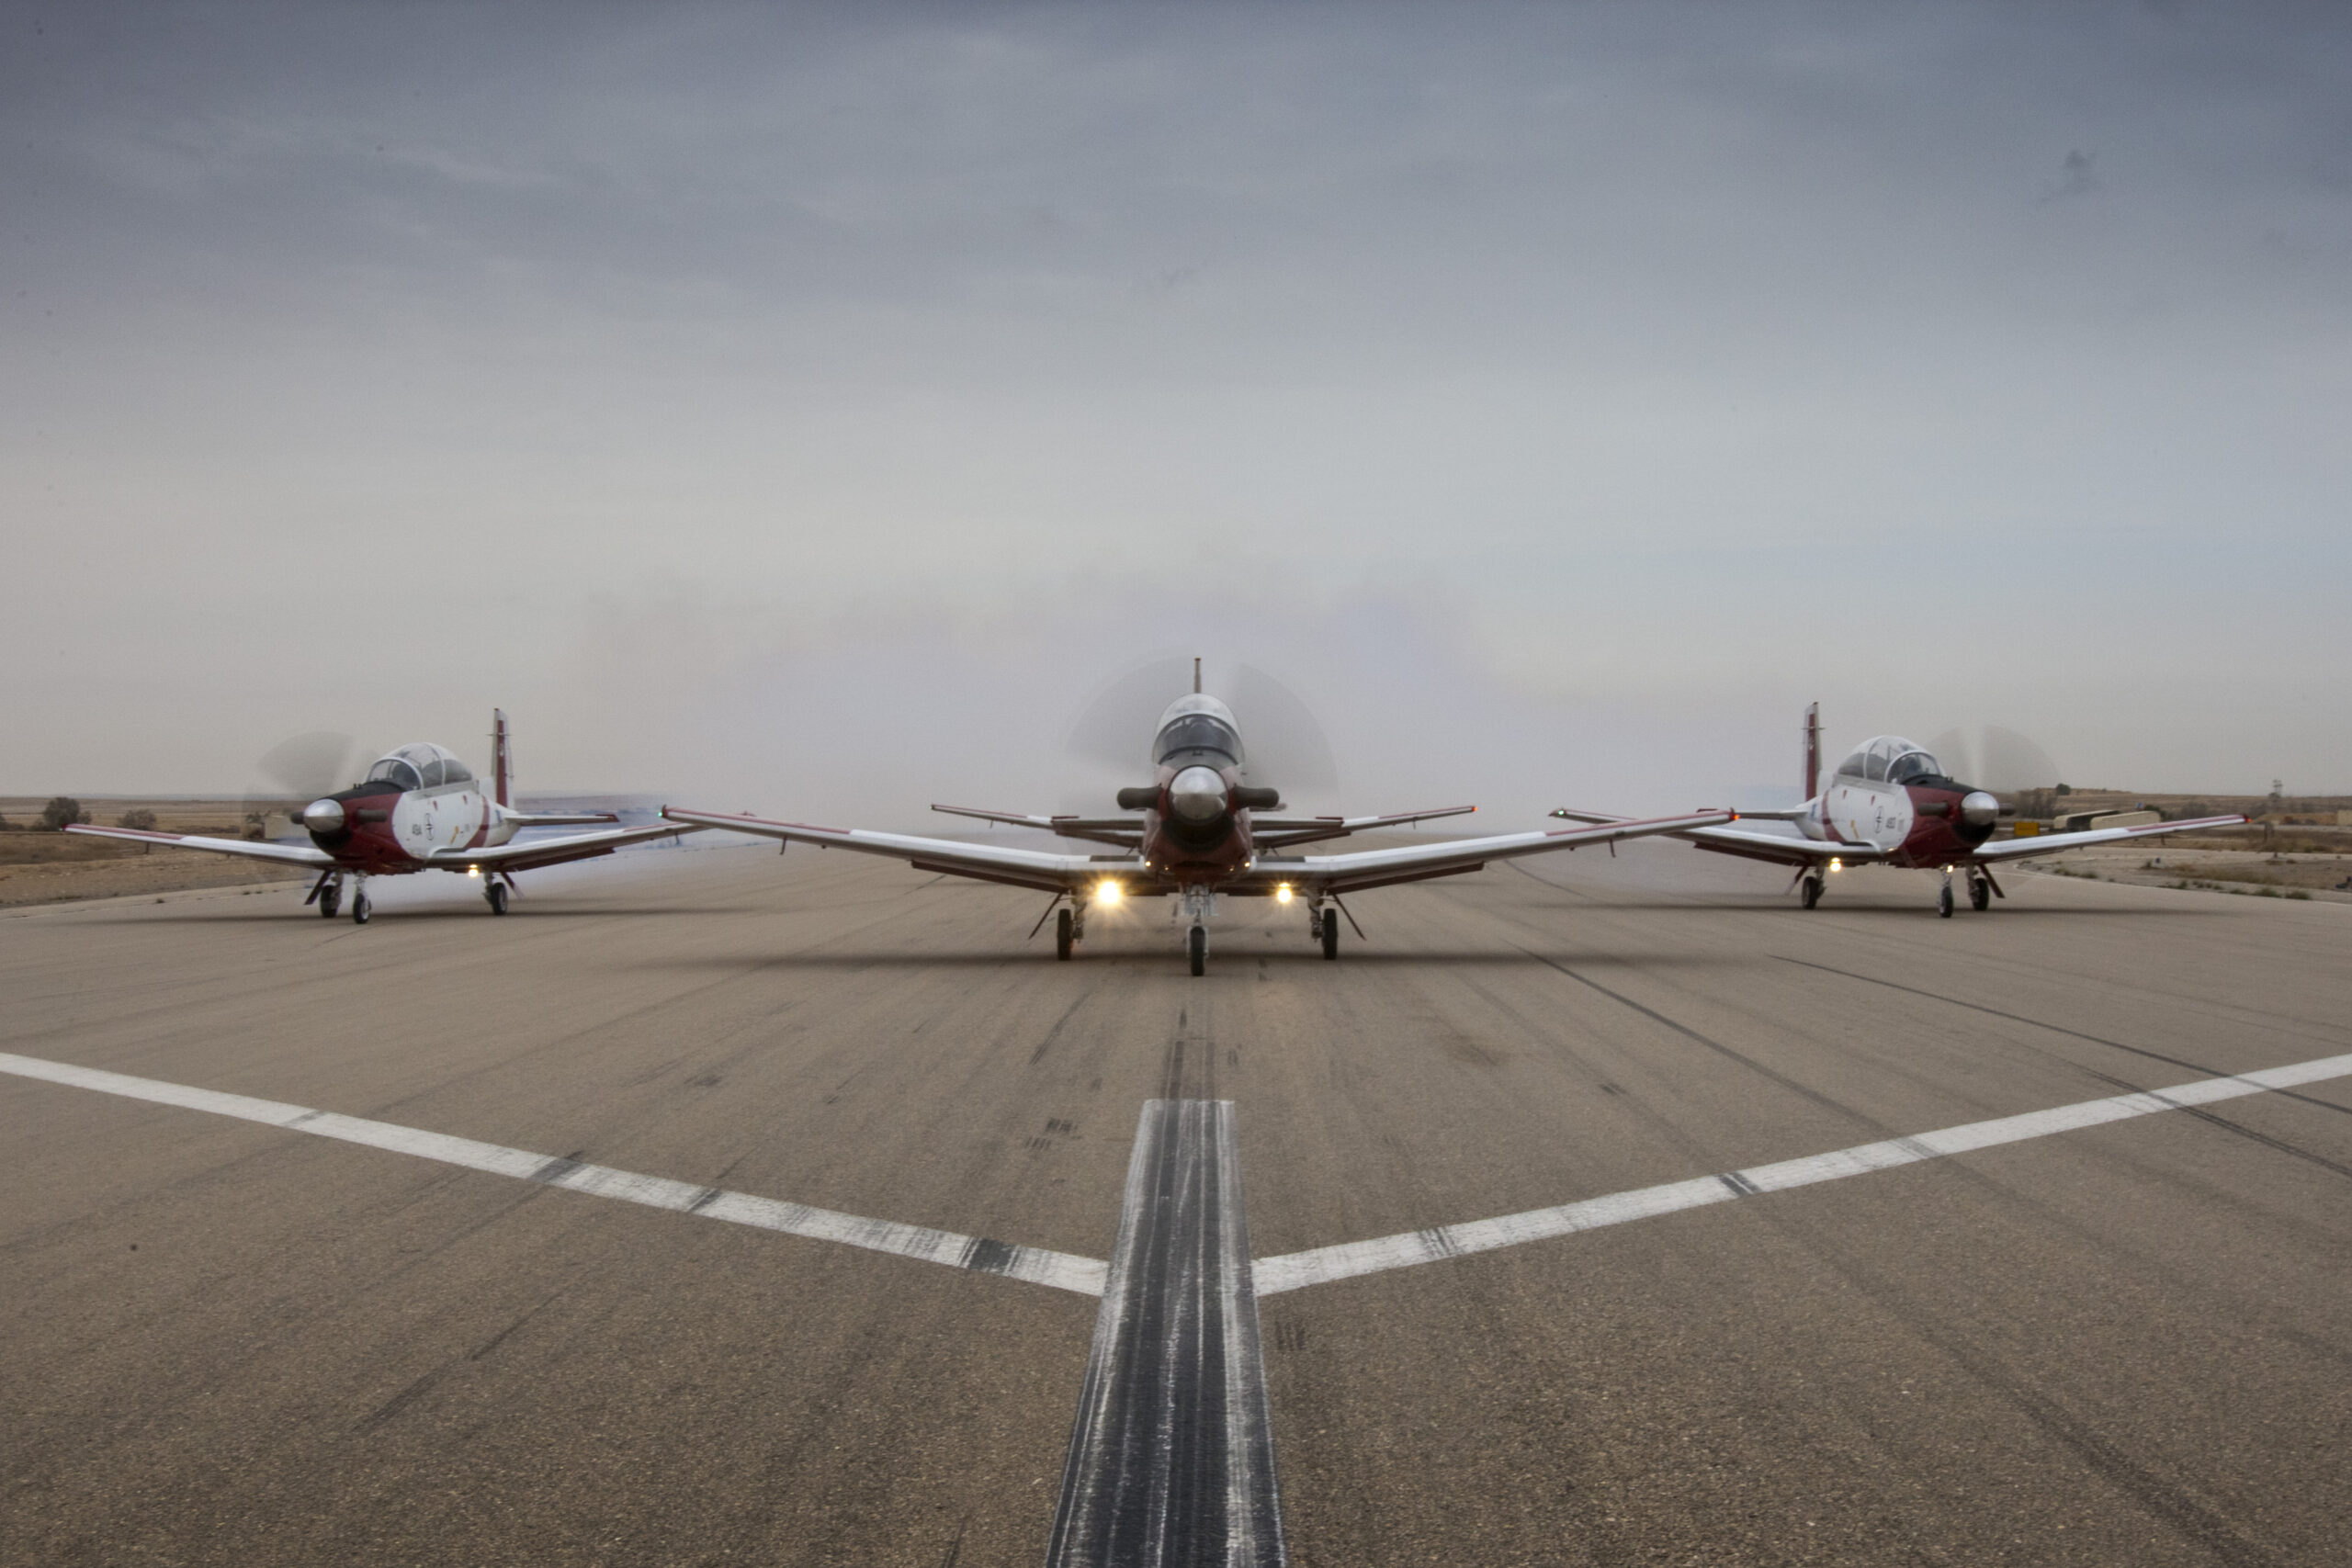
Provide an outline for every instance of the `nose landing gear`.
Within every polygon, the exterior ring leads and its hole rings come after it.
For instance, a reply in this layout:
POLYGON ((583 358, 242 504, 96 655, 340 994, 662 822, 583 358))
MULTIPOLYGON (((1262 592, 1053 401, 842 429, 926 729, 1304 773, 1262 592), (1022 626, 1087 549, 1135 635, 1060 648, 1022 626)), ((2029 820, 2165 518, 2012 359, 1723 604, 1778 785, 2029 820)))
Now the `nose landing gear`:
POLYGON ((371 904, 365 891, 364 884, 355 888, 352 904, 352 918, 355 924, 363 925, 368 922, 372 912, 371 904))

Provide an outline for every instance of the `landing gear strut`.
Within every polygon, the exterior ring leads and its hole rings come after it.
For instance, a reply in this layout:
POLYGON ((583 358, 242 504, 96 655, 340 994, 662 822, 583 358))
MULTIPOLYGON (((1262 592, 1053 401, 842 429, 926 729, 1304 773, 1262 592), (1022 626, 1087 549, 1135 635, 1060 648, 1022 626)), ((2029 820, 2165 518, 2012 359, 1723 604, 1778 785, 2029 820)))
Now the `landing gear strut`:
POLYGON ((1800 880, 1801 903, 1803 908, 1809 910, 1816 907, 1825 890, 1824 880, 1818 874, 1807 873, 1800 880))
POLYGON ((1190 972, 1195 977, 1204 976, 1207 950, 1207 932, 1204 926, 1195 923, 1189 930, 1187 941, 1190 972))

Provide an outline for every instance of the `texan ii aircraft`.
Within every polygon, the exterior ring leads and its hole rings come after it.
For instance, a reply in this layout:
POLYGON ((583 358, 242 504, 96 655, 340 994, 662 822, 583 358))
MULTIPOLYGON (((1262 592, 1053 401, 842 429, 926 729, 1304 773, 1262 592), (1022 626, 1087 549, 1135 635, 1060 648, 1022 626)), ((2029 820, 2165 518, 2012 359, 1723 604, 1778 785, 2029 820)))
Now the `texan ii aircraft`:
POLYGON ((505 914, 514 873, 611 853, 616 849, 698 829, 672 823, 521 842, 512 841, 521 829, 615 822, 614 814, 526 813, 512 808, 507 725, 503 710, 493 710, 491 794, 457 756, 431 742, 402 745, 376 761, 360 784, 313 799, 296 818, 311 840, 307 844, 245 840, 118 828, 73 825, 66 831, 216 852, 316 868, 320 874, 305 901, 331 919, 338 911, 346 877, 353 882, 352 918, 363 925, 371 918, 365 885, 368 877, 440 870, 484 880, 484 896, 493 914, 505 914))
POLYGON ((1338 955, 1343 894, 1478 870, 1494 861, 1734 821, 1728 810, 1466 839, 1323 856, 1291 853, 1300 845, 1472 811, 1467 806, 1376 817, 1283 817, 1279 788, 1249 782, 1249 761, 1235 716, 1226 704, 1202 691, 1197 660, 1192 694, 1179 697, 1162 713, 1148 749, 1154 782, 1117 791, 1118 817, 1038 816, 944 806, 933 809, 1114 846, 1116 853, 1074 854, 664 807, 673 821, 903 859, 917 869, 1035 889, 1055 895, 1057 957, 1068 960, 1083 937, 1089 909, 1142 897, 1172 896, 1186 923, 1191 974, 1204 974, 1208 923, 1227 896, 1305 903, 1308 932, 1329 960, 1338 955))
MULTIPOLYGON (((1826 787, 1820 787, 1819 704, 1807 708, 1804 722, 1804 804, 1781 811, 1740 811, 1742 821, 1792 821, 1802 838, 1740 827, 1715 826, 1673 830, 1673 835, 1708 851, 1798 867, 1794 886, 1808 910, 1817 904, 1825 888, 1825 874, 1851 865, 1874 864, 1942 872, 1938 912, 1946 919, 1954 913, 1953 874, 1965 874, 1972 908, 1985 911, 1996 896, 2006 897, 1990 869, 1996 864, 2120 840, 2242 825, 2245 817, 2227 815, 1990 841, 2001 807, 1996 795, 1951 779, 1932 753, 1899 736, 1880 736, 1865 742, 1838 764, 1826 787)), ((1619 820, 1607 815, 1562 808, 1551 815, 1589 825, 1619 820)))

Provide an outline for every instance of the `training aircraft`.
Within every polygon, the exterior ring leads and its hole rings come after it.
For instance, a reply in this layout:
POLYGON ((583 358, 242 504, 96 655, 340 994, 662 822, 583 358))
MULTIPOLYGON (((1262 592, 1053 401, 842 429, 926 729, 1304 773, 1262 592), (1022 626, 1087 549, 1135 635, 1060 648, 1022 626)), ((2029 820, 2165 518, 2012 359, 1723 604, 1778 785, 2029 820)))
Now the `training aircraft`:
POLYGON ((506 913, 513 873, 607 854, 619 848, 699 829, 673 823, 514 843, 519 829, 617 821, 613 813, 526 813, 512 808, 507 717, 493 710, 492 795, 456 755, 431 742, 402 745, 376 761, 361 784, 315 798, 296 818, 310 835, 311 844, 254 841, 119 828, 73 825, 66 831, 198 850, 318 868, 319 877, 304 902, 330 919, 337 914, 346 877, 353 882, 352 919, 365 925, 371 913, 366 879, 439 869, 485 880, 484 895, 493 915, 506 913))
MULTIPOLYGON (((1838 764, 1826 788, 1819 787, 1820 743, 1819 704, 1807 708, 1804 720, 1804 805, 1781 810, 1738 812, 1741 821, 1779 820, 1794 823, 1801 839, 1736 826, 1677 829, 1672 834, 1708 851, 1794 866, 1804 908, 1815 908, 1825 889, 1825 874, 1852 865, 1875 864, 1942 872, 1938 912, 1946 919, 1954 912, 1954 872, 1965 873, 1972 908, 1984 912, 2003 891, 1991 874, 1994 864, 2120 840, 2242 825, 2246 818, 2230 815, 1989 841, 2000 811, 1996 796, 1951 779, 1933 754, 1898 736, 1874 737, 1838 764)), ((1590 825, 1620 820, 1602 814, 1562 808, 1551 815, 1590 825)))
POLYGON ((933 810, 1117 846, 1116 854, 1080 855, 664 807, 673 821, 899 858, 922 870, 1047 891, 1055 896, 1057 957, 1067 961, 1083 937, 1089 909, 1139 897, 1173 896, 1188 925, 1187 948, 1192 976, 1205 971, 1207 930, 1223 897, 1269 897, 1284 905, 1305 902, 1310 936, 1332 960, 1339 949, 1342 894, 1477 870, 1493 861, 1690 829, 1736 819, 1729 811, 1703 811, 1671 818, 1451 840, 1328 856, 1289 854, 1298 845, 1470 812, 1468 806, 1376 817, 1274 817, 1282 809, 1279 788, 1247 783, 1248 759, 1234 715, 1226 704, 1202 691, 1196 659, 1192 694, 1180 697, 1162 713, 1148 754, 1157 772, 1153 784, 1118 790, 1119 817, 1037 816, 944 806, 933 810))

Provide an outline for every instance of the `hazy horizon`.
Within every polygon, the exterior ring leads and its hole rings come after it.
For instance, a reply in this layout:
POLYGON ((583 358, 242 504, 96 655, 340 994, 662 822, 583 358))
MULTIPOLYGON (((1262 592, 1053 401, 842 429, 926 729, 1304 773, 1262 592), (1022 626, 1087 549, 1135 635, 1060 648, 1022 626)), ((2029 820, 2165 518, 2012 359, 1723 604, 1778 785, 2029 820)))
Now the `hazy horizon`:
POLYGON ((2165 5, 741 7, 13 7, 0 68, 7 562, 0 581, 0 793, 241 792, 270 747, 298 730, 442 740, 481 766, 490 707, 511 713, 526 789, 661 792, 706 806, 880 825, 917 820, 932 800, 1031 810, 1092 805, 1118 780, 1061 750, 1091 695, 1145 660, 1193 654, 1272 671, 1321 718, 1347 809, 1691 807, 1794 782, 1797 715, 1819 699, 1831 741, 2006 727, 2046 750, 2068 782, 2170 793, 2352 793, 2341 582, 2352 579, 2352 22, 2333 6, 2165 5))

